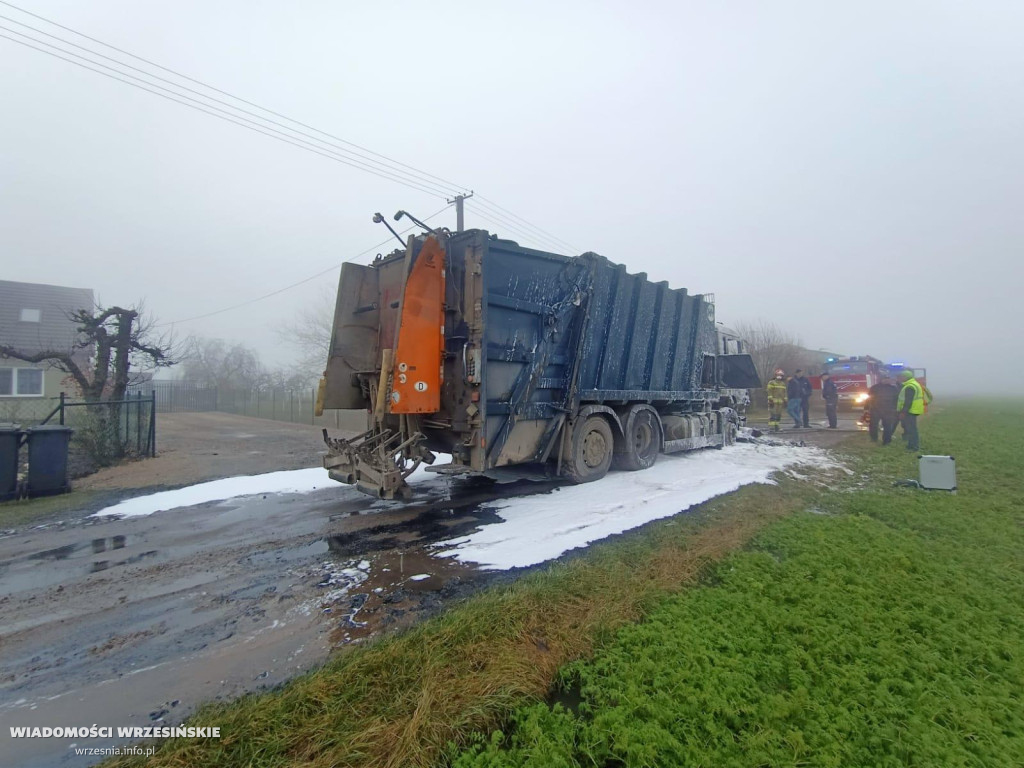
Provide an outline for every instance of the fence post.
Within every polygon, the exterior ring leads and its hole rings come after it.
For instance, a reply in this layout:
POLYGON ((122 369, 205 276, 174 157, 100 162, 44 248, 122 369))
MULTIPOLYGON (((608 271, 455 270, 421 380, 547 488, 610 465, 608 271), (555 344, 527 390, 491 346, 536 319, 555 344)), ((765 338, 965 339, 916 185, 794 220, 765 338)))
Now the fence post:
POLYGON ((61 426, 65 426, 65 394, 62 390, 60 393, 59 399, 60 417, 59 422, 61 426))
POLYGON ((150 457, 155 457, 156 453, 155 447, 156 431, 156 391, 154 389, 151 395, 150 424, 149 425, 149 441, 150 457))
POLYGON ((136 420, 137 424, 136 435, 136 450, 140 457, 143 453, 141 442, 141 424, 142 402, 142 392, 138 391, 136 394, 137 405, 136 406, 136 420))

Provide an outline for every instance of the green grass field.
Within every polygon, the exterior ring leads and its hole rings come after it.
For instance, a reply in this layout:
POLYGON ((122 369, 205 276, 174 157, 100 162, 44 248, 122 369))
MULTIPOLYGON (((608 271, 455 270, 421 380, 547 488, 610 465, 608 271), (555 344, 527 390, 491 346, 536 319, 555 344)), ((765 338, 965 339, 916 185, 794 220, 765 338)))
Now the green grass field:
POLYGON ((717 566, 704 587, 667 598, 643 621, 626 628, 593 659, 564 667, 559 678, 573 705, 570 709, 543 703, 519 709, 507 731, 477 736, 477 746, 454 759, 459 768, 471 766, 1024 766, 1024 519, 1019 471, 1024 442, 1021 406, 961 404, 939 413, 928 427, 928 436, 958 457, 960 489, 957 494, 891 488, 890 478, 911 474, 914 465, 901 447, 859 452, 866 488, 827 495, 816 506, 767 527, 752 543, 717 566))
POLYGON ((652 524, 639 536, 593 548, 593 553, 483 594, 410 631, 337 656, 330 664, 274 692, 208 708, 192 718, 196 724, 222 726, 221 740, 168 740, 147 764, 162 766, 471 766, 1024 765, 1024 526, 1019 477, 1024 403, 962 403, 929 414, 921 432, 925 450, 957 456, 961 491, 957 495, 892 487, 893 479, 916 477, 916 457, 897 444, 882 449, 858 434, 841 450, 854 476, 829 476, 832 487, 782 478, 778 486, 749 486, 704 506, 699 513, 652 524))

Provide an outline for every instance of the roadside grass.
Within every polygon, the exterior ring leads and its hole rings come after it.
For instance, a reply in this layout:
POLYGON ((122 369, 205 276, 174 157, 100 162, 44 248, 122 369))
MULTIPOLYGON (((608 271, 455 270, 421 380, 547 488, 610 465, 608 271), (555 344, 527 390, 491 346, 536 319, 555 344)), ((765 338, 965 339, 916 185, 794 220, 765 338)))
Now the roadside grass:
POLYGON ((62 516, 76 513, 91 502, 98 494, 93 491, 73 491, 66 494, 30 499, 25 499, 0 503, 0 530, 62 519, 62 516))
POLYGON ((859 491, 823 494, 813 510, 804 510, 763 529, 745 551, 734 553, 712 569, 703 587, 668 596, 642 621, 623 628, 589 660, 578 661, 559 670, 560 697, 571 705, 539 703, 517 709, 505 731, 477 732, 474 747, 450 757, 456 768, 543 766, 769 765, 776 766, 1019 766, 1024 764, 1024 509, 1021 498, 1022 403, 962 402, 931 414, 923 435, 925 450, 958 457, 958 494, 891 487, 891 480, 916 477, 916 457, 896 441, 892 446, 852 445, 859 491))
POLYGON ((763 527, 806 505, 821 492, 813 485, 782 477, 778 486, 749 486, 706 505, 698 513, 655 523, 639 533, 596 548, 586 555, 528 575, 505 587, 492 589, 411 630, 338 655, 324 667, 274 691, 199 710, 189 721, 197 725, 221 726, 221 739, 170 739, 149 760, 120 758, 109 765, 196 766, 436 766, 450 742, 463 743, 471 733, 500 726, 520 705, 548 696, 561 667, 612 641, 616 629, 643 617, 664 595, 698 582, 712 564, 749 541, 763 527))
MULTIPOLYGON (((961 404, 930 414, 921 437, 928 452, 952 452, 959 460, 961 491, 956 497, 890 487, 893 479, 916 476, 916 458, 897 444, 883 449, 854 436, 841 449, 857 473, 829 488, 782 478, 777 486, 750 486, 703 506, 697 513, 667 520, 470 600, 411 630, 340 654, 324 667, 272 692, 205 708, 189 719, 194 725, 222 727, 220 740, 168 739, 149 760, 121 758, 108 766, 433 766, 452 759, 463 765, 604 765, 587 756, 616 755, 607 764, 671 764, 657 750, 661 734, 644 727, 671 729, 658 715, 664 700, 638 698, 666 689, 669 701, 703 701, 719 718, 702 716, 712 742, 724 723, 732 740, 763 733, 757 749, 785 756, 779 738, 797 754, 829 755, 827 744, 838 733, 858 736, 873 719, 902 739, 897 722, 927 711, 913 702, 913 691, 931 684, 932 698, 953 707, 939 725, 954 733, 966 723, 978 734, 979 750, 1006 756, 1007 739, 1020 738, 1021 722, 1008 715, 1003 736, 981 725, 1006 699, 1006 682, 1019 672, 1020 652, 1004 655, 1020 639, 1021 566, 1008 558, 1021 555, 1018 462, 1022 439, 997 423, 1022 417, 1021 404, 961 404), (934 632, 957 610, 967 617, 955 626, 958 643, 965 624, 983 629, 963 660, 955 649, 934 645, 934 632), (825 723, 818 711, 841 712, 846 690, 861 697, 836 728, 801 731, 802 717, 825 723), (559 686, 579 696, 575 713, 545 704, 559 686), (632 634, 641 668, 615 666, 632 634), (991 613, 1004 615, 1005 645, 992 645, 991 613), (617 730, 614 744, 604 737, 595 717, 603 711, 617 730), (848 687, 832 690, 833 669, 848 665, 848 687), (994 558, 972 570, 972 555, 989 557, 988 544, 996 547, 994 558), (872 688, 856 684, 877 667, 881 675, 872 688), (977 720, 957 720, 966 696, 977 720), (765 685, 781 714, 763 702, 765 685), (642 657, 645 647, 661 648, 661 656, 642 657), (889 696, 902 711, 876 704, 889 696), (623 715, 637 701, 631 727, 623 715), (715 564, 756 540, 752 549, 715 564), (771 662, 763 673, 749 661, 771 662), (897 623, 908 613, 920 624, 897 623), (671 644, 676 633, 694 641, 671 644), (477 747, 459 756, 456 750, 469 744, 477 747), (1018 606, 1006 605, 1014 589, 1018 606)), ((886 764, 883 758, 848 762, 886 764)))

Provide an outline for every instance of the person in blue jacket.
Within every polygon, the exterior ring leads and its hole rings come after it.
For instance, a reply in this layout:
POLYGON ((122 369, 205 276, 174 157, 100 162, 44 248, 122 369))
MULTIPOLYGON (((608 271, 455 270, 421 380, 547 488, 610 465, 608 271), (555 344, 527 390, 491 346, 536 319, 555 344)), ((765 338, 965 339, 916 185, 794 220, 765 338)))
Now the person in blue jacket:
POLYGON ((802 410, 801 406, 802 396, 802 388, 800 383, 796 376, 791 376, 787 382, 787 412, 794 420, 793 429, 802 427, 802 410))
POLYGON ((810 403, 810 399, 813 392, 813 388, 811 383, 802 369, 797 369, 796 373, 796 377, 800 387, 801 407, 801 419, 803 428, 810 428, 809 417, 810 403))

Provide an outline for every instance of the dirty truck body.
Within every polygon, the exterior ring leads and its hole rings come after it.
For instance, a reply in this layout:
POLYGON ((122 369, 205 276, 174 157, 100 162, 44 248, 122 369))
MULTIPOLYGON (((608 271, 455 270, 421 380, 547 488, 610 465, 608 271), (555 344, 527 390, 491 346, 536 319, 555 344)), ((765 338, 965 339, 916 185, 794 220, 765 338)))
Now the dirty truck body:
POLYGON ((483 475, 498 479, 528 476, 562 476, 579 483, 601 478, 611 466, 636 470, 652 466, 659 452, 726 446, 734 440, 739 421, 731 392, 760 385, 749 355, 719 355, 713 299, 651 281, 593 253, 570 257, 528 249, 476 229, 459 233, 438 232, 409 238, 408 247, 365 266, 346 263, 342 268, 329 359, 320 391, 323 408, 367 410, 369 431, 349 440, 325 437, 329 450, 324 462, 332 478, 384 499, 409 494, 404 478, 422 462, 432 464, 437 453, 451 454, 451 464, 430 468, 442 473, 483 475))

